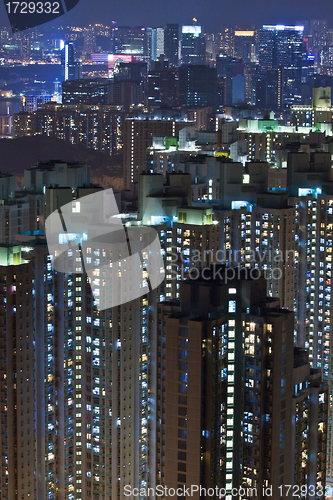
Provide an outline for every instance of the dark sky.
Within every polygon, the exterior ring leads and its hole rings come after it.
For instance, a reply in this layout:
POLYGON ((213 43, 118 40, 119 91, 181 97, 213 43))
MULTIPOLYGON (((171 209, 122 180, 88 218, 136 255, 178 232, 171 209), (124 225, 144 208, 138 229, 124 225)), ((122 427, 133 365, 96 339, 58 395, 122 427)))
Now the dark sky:
MULTIPOLYGON (((327 19, 329 26, 333 26, 333 4, 332 0, 270 0, 167 0, 163 3, 152 0, 122 0, 117 2, 110 0, 80 0, 79 4, 70 12, 59 18, 57 25, 84 25, 97 22, 108 24, 113 20, 119 25, 139 26, 138 25, 155 27, 162 26, 167 22, 171 23, 190 24, 193 17, 198 18, 198 24, 202 26, 205 32, 216 32, 222 24, 246 23, 265 24, 293 24, 300 19, 327 19)), ((5 8, 1 1, 0 10, 0 25, 8 25, 5 8)))

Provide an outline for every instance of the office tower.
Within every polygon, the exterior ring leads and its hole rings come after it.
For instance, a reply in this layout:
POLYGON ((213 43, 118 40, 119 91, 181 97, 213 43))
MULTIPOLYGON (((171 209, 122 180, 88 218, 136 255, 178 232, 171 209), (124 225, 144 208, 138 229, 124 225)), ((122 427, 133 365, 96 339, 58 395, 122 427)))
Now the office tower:
POLYGON ((95 52, 96 42, 96 37, 94 29, 94 26, 90 25, 88 27, 83 30, 84 45, 83 49, 84 51, 84 55, 86 60, 90 60, 91 56, 91 54, 95 52))
MULTIPOLYGON (((143 104, 146 102, 147 92, 148 66, 146 62, 120 62, 117 66, 117 71, 115 70, 114 74, 113 93, 118 86, 119 82, 128 82, 134 84, 134 98, 130 104, 143 104)), ((122 102, 117 102, 111 97, 110 103, 119 105, 120 104, 126 104, 122 102)))
POLYGON ((261 71, 265 73, 268 69, 275 69, 280 68, 282 71, 282 85, 283 107, 285 108, 301 102, 301 87, 302 65, 302 55, 303 27, 299 26, 264 26, 259 32, 259 61, 261 71))
POLYGON ((131 45, 131 28, 127 26, 118 26, 120 27, 115 26, 114 29, 114 34, 113 47, 114 53, 121 54, 123 54, 130 53, 131 45))
POLYGON ((179 36, 179 24, 167 24, 164 28, 164 51, 165 57, 169 62, 170 67, 178 67, 179 63, 179 43, 180 45, 179 36))
POLYGON ((164 43, 164 28, 157 28, 156 31, 156 61, 162 54, 163 56, 165 52, 164 43))
POLYGON ((234 55, 234 28, 229 26, 230 27, 222 26, 221 32, 219 34, 220 41, 219 42, 219 53, 223 55, 228 55, 226 56, 233 57, 234 55))
POLYGON ((245 100, 245 88, 244 65, 242 59, 238 59, 221 54, 219 54, 216 59, 216 68, 218 77, 223 78, 224 84, 224 94, 223 105, 236 105, 245 100))
MULTIPOLYGON (((233 499, 232 488, 243 488, 241 498, 268 498, 263 488, 272 487, 272 497, 289 498, 284 488, 286 484, 316 488, 325 488, 325 463, 327 404, 327 385, 321 381, 320 371, 310 369, 306 352, 293 349, 293 313, 279 308, 278 302, 266 298, 266 285, 264 279, 235 269, 235 276, 225 279, 229 269, 213 268, 204 270, 201 275, 181 284, 180 302, 167 302, 160 305, 159 352, 159 374, 161 386, 160 411, 157 438, 160 444, 159 467, 161 471, 159 481, 171 488, 189 488, 193 485, 201 485, 214 498, 224 497, 228 500, 233 499)), ((201 498, 198 490, 193 490, 193 499, 201 498)))
POLYGON ((235 106, 246 103, 245 102, 245 78, 243 75, 239 74, 233 77, 232 78, 232 95, 231 102, 233 106, 235 106))
POLYGON ((328 29, 327 20, 325 19, 317 20, 319 19, 311 19, 310 22, 308 34, 309 41, 309 45, 314 54, 318 54, 318 51, 326 45, 328 36, 328 29))
POLYGON ((74 42, 65 42, 64 46, 61 53, 62 76, 62 81, 73 80, 80 77, 76 75, 77 69, 75 61, 74 52, 74 42))
POLYGON ((150 68, 152 57, 152 28, 146 27, 134 27, 131 31, 132 38, 131 41, 131 53, 138 54, 142 55, 143 59, 147 64, 149 69, 150 68))
POLYGON ((157 68, 149 71, 148 80, 148 92, 147 90, 148 97, 147 102, 149 106, 177 106, 179 103, 179 86, 178 71, 174 68, 157 68))
POLYGON ((62 89, 62 104, 109 104, 109 95, 111 83, 107 80, 103 79, 81 79, 77 80, 68 80, 67 82, 63 82, 62 89))
POLYGON ((67 142, 74 144, 81 144, 85 147, 93 149, 107 155, 120 152, 123 146, 123 125, 124 113, 123 108, 119 106, 103 105, 95 105, 71 104, 59 105, 54 103, 44 105, 42 110, 39 110, 31 114, 25 113, 14 114, 13 136, 18 137, 38 135, 45 135, 51 137, 56 137, 67 142))
POLYGON ((113 82, 111 86, 110 98, 110 102, 112 105, 122 107, 125 112, 130 112, 133 106, 144 103, 144 94, 142 86, 138 83, 124 80, 113 82))
POLYGON ((161 55, 165 53, 164 44, 164 28, 154 28, 152 34, 152 60, 154 61, 158 60, 161 55))
POLYGON ((20 47, 21 58, 26 62, 30 60, 31 56, 31 36, 25 34, 21 36, 20 47))
POLYGON ((256 58, 256 37, 255 31, 251 30, 235 30, 234 35, 234 57, 237 58, 243 59, 244 62, 255 62, 256 58))
POLYGON ((131 30, 131 50, 134 53, 140 54, 144 54, 145 53, 146 33, 145 35, 146 28, 145 28, 138 26, 140 27, 133 27, 131 30))
POLYGON ((283 97, 282 93, 283 89, 282 80, 283 70, 280 68, 273 69, 271 68, 266 70, 264 75, 260 70, 255 73, 257 73, 254 77, 255 87, 256 105, 260 108, 268 108, 272 110, 280 110, 282 107, 283 97))
POLYGON ((201 32, 201 26, 182 26, 181 53, 182 65, 206 65, 206 43, 205 38, 201 32))
POLYGON ((196 65, 187 65, 179 68, 179 101, 180 105, 185 106, 189 108, 194 107, 210 106, 214 112, 217 105, 217 73, 216 68, 209 68, 208 66, 196 65))
POLYGON ((205 34, 206 48, 206 63, 210 65, 214 65, 215 60, 218 53, 218 49, 217 45, 218 45, 217 39, 217 35, 215 34, 205 34))
POLYGON ((150 63, 152 59, 152 44, 153 32, 152 28, 137 26, 132 28, 128 26, 117 26, 114 28, 113 49, 113 54, 133 54, 140 55, 150 68, 150 63))
POLYGON ((147 159, 147 148, 152 145, 153 136, 159 136, 178 137, 179 131, 183 128, 193 123, 174 119, 165 120, 155 119, 151 119, 129 118, 124 121, 124 147, 123 156, 124 178, 124 189, 130 189, 138 182, 140 173, 146 169, 147 159))
POLYGON ((277 69, 268 69, 266 75, 266 108, 277 109, 277 110, 281 109, 282 101, 282 79, 283 71, 279 68, 277 69))

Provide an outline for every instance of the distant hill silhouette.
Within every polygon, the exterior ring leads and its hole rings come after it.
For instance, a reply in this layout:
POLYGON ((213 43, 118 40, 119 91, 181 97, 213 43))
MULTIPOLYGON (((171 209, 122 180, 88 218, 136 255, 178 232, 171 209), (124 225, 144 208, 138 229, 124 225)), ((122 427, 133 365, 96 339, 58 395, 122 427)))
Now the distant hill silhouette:
POLYGON ((47 161, 53 159, 57 159, 65 161, 75 161, 89 164, 92 168, 92 182, 101 184, 104 188, 111 187, 118 190, 122 188, 122 155, 110 157, 102 154, 91 149, 87 149, 79 145, 73 145, 55 138, 39 136, 11 139, 0 139, 0 171, 11 173, 16 175, 19 183, 23 184, 24 169, 33 166, 39 161, 47 161))

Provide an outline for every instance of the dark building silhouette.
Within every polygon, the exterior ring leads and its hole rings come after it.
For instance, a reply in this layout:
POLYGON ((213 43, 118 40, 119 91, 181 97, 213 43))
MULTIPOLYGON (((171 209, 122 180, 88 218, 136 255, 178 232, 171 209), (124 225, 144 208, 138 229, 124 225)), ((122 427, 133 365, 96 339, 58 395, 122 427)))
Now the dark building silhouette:
POLYGON ((167 24, 164 29, 164 44, 165 58, 169 61, 169 65, 175 67, 179 66, 179 59, 178 55, 179 45, 179 24, 167 24))
POLYGON ((179 99, 180 105, 190 107, 211 106, 214 110, 217 105, 217 73, 216 68, 211 68, 204 65, 187 65, 179 68, 179 99))
POLYGON ((177 106, 179 103, 179 90, 178 69, 174 68, 157 68, 150 71, 148 78, 148 105, 158 106, 162 105, 177 106))

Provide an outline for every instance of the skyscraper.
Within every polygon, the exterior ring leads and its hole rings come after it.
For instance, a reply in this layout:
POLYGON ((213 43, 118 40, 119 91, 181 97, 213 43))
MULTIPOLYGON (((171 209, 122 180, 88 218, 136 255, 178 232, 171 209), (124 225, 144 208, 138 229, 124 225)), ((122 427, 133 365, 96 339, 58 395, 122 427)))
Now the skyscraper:
POLYGON ((74 51, 74 43, 66 41, 63 48, 61 53, 62 75, 62 81, 72 80, 80 78, 80 69, 79 62, 75 62, 74 51))
POLYGON ((167 24, 164 29, 164 49, 165 57, 169 62, 169 66, 177 67, 179 64, 179 24, 167 24))
POLYGON ((190 64, 195 65, 205 65, 206 61, 206 42, 205 38, 201 32, 201 26, 182 26, 181 53, 182 65, 186 65, 190 64))
POLYGON ((301 102, 302 55, 303 30, 303 26, 288 26, 280 25, 274 26, 264 25, 259 32, 259 58, 260 68, 263 73, 263 77, 265 77, 265 72, 269 69, 276 69, 280 68, 282 71, 282 86, 283 106, 287 107, 301 102))
POLYGON ((157 61, 162 54, 165 54, 164 41, 164 28, 154 28, 152 32, 152 60, 157 61))

